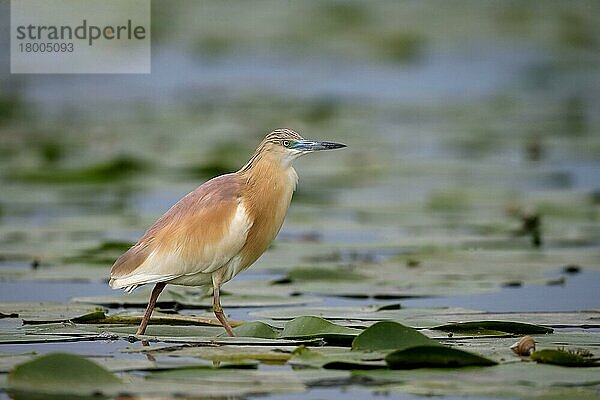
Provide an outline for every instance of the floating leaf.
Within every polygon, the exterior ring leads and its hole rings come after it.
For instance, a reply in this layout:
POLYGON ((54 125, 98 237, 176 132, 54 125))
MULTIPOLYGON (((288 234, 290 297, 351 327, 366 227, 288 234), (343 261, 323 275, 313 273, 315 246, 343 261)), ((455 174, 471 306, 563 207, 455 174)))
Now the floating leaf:
MULTIPOLYGON (((221 324, 216 318, 187 315, 173 315, 154 312, 150 320, 149 325, 156 325, 187 326, 191 325, 208 326, 221 326, 221 324)), ((126 324, 133 325, 139 325, 142 319, 141 315, 107 315, 102 311, 96 311, 70 320, 73 322, 84 324, 113 324, 122 325, 126 324)), ((228 320, 232 326, 237 326, 241 322, 233 320, 228 320)))
POLYGON ((454 318, 458 315, 462 318, 472 315, 478 317, 484 312, 459 308, 401 308, 397 303, 389 308, 379 309, 376 305, 360 306, 331 306, 327 307, 323 306, 287 307, 260 310, 251 312, 250 315, 254 315, 275 320, 288 320, 303 315, 314 315, 331 320, 348 320, 371 321, 393 320, 414 327, 422 327, 446 321, 450 318, 454 318))
POLYGON ((568 367, 595 367, 600 366, 600 362, 593 360, 575 352, 571 352, 557 349, 543 349, 545 350, 536 351, 531 354, 531 359, 539 363, 558 365, 568 367))
MULTIPOLYGON (((95 311, 78 317, 72 318, 71 321, 79 323, 100 323, 100 322, 104 323, 107 319, 104 311, 98 310, 100 311, 95 311)), ((32 323, 37 322, 35 323, 40 323, 40 321, 23 320, 24 324, 32 323)))
POLYGON ((279 339, 252 338, 248 337, 230 337, 226 336, 218 337, 178 336, 180 337, 170 336, 149 336, 140 336, 137 338, 152 341, 170 343, 191 343, 210 346, 215 345, 265 346, 297 346, 302 344, 315 345, 319 345, 323 343, 320 339, 297 339, 293 340, 279 339))
MULTIPOLYGON (((215 338, 225 330, 221 327, 213 326, 184 326, 162 325, 148 325, 145 335, 138 336, 139 338, 158 337, 169 337, 173 339, 192 336, 206 339, 215 338)), ((136 336, 137 326, 133 325, 128 326, 110 325, 86 325, 85 328, 91 330, 96 330, 99 332, 104 332, 121 337, 128 338, 131 336, 136 336)))
POLYGON ((386 355, 385 360, 389 367, 393 369, 435 368, 451 368, 471 366, 489 366, 498 364, 494 361, 475 354, 449 347, 424 345, 425 346, 417 346, 395 351, 386 355))
POLYGON ((439 343, 418 332, 413 328, 391 321, 382 321, 374 324, 361 333, 352 341, 352 350, 373 351, 404 349, 415 346, 427 345, 431 346, 440 345, 439 343))
POLYGON ((27 321, 43 323, 54 322, 64 322, 81 316, 90 313, 94 313, 99 310, 97 306, 91 305, 69 303, 65 304, 42 302, 36 303, 4 303, 0 304, 0 312, 7 314, 18 314, 20 318, 27 321))
POLYGON ((105 340, 106 336, 88 329, 84 330, 78 329, 72 325, 58 324, 48 324, 46 325, 37 325, 34 327, 25 326, 16 328, 0 329, 0 344, 40 343, 72 342, 81 341, 105 340))
POLYGON ((565 368, 528 362, 511 362, 488 368, 471 367, 458 369, 428 368, 405 370, 354 371, 353 376, 357 379, 367 381, 372 388, 385 388, 390 398, 407 396, 405 394, 420 395, 429 398, 470 398, 487 399, 491 398, 538 399, 597 399, 598 371, 593 368, 565 368))
POLYGON ((58 394, 70 394, 89 395, 95 393, 100 393, 106 388, 121 385, 121 380, 107 370, 95 363, 81 356, 65 353, 50 353, 26 362, 15 367, 8 377, 8 388, 17 391, 58 394))
POLYGON ((479 333, 486 334, 492 331, 499 332, 503 332, 515 334, 546 334, 551 333, 555 330, 544 326, 521 322, 505 321, 484 320, 482 321, 475 321, 451 323, 441 325, 430 328, 430 329, 448 332, 457 332, 475 334, 479 333))
POLYGON ((359 334, 362 330, 345 327, 341 325, 335 324, 321 318, 313 316, 302 316, 294 319, 286 323, 283 330, 280 335, 281 338, 292 339, 299 339, 322 338, 332 342, 341 343, 350 343, 354 337, 359 334))
MULTIPOLYGON (((488 321, 498 321, 505 322, 509 319, 525 320, 532 324, 541 325, 545 332, 549 327, 556 328, 574 327, 587 328, 600 328, 600 310, 593 310, 573 312, 530 312, 486 313, 482 311, 457 307, 403 308, 398 309, 377 311, 371 307, 358 306, 328 307, 319 306, 317 307, 284 307, 254 311, 249 314, 279 320, 286 320, 299 316, 309 314, 332 320, 350 320, 371 321, 392 320, 416 328, 447 325, 447 321, 461 320, 465 323, 476 322, 480 325, 488 321)), ((511 329, 506 326, 502 329, 511 329)))
MULTIPOLYGON (((142 315, 106 315, 104 311, 98 310, 89 313, 74 317, 62 318, 58 316, 53 317, 49 316, 32 317, 23 319, 23 325, 42 325, 63 322, 65 323, 70 322, 87 325, 139 325, 142 319, 142 315)), ((166 314, 155 311, 150 319, 150 325, 192 326, 190 325, 205 326, 216 326, 221 327, 221 323, 215 317, 206 317, 190 315, 176 315, 166 314)), ((231 326, 237 326, 240 322, 233 320, 229 320, 231 326)))
POLYGON ((279 337, 280 331, 279 329, 265 323, 258 321, 252 321, 248 322, 245 322, 241 324, 233 329, 236 336, 241 337, 250 337, 270 339, 274 339, 279 337))

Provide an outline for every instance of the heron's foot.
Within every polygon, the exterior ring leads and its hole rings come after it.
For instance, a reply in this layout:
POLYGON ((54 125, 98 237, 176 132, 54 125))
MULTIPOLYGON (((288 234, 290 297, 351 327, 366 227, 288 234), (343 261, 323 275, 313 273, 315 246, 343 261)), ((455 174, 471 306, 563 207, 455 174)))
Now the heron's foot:
POLYGON ((218 320, 219 320, 229 336, 231 337, 235 337, 236 336, 233 331, 223 311, 222 310, 220 311, 214 311, 214 313, 218 320))

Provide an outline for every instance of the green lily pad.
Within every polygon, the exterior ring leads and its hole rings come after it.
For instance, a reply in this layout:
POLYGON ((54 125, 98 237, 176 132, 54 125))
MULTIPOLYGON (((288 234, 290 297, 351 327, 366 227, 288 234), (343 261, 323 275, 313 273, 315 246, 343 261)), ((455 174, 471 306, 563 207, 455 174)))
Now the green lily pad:
POLYGON ((241 337, 250 337, 272 339, 279 337, 280 333, 279 329, 263 322, 259 321, 249 321, 241 324, 233 329, 236 336, 241 337))
POLYGON ((415 346, 431 346, 442 345, 437 342, 422 334, 413 328, 391 321, 382 321, 374 324, 359 334, 352 342, 352 350, 365 351, 378 351, 404 349, 415 346))
POLYGON ((8 389, 20 392, 30 392, 54 394, 67 394, 90 395, 96 393, 101 393, 107 388, 113 388, 122 384, 121 380, 110 372, 97 364, 81 356, 65 353, 50 353, 16 366, 10 373, 8 377, 8 389))
POLYGON ((575 352, 571 352, 555 349, 542 349, 544 350, 536 351, 531 354, 531 359, 539 363, 556 365, 568 367, 596 367, 600 366, 600 362, 589 358, 575 352))
POLYGON ((428 328, 432 330, 438 330, 446 332, 478 334, 488 334, 491 332, 503 332, 515 334, 545 334, 552 333, 554 329, 539 325, 521 322, 505 321, 484 320, 482 321, 476 321, 449 323, 428 328))
POLYGON ((290 339, 303 339, 322 338, 334 343, 350 343, 362 330, 351 328, 336 324, 321 318, 313 316, 302 316, 294 319, 286 323, 283 330, 280 335, 281 338, 290 339))
POLYGON ((481 356, 458 349, 442 346, 421 345, 423 346, 416 346, 394 351, 385 356, 385 360, 389 367, 393 369, 437 368, 453 368, 471 366, 487 366, 496 365, 497 362, 481 356))

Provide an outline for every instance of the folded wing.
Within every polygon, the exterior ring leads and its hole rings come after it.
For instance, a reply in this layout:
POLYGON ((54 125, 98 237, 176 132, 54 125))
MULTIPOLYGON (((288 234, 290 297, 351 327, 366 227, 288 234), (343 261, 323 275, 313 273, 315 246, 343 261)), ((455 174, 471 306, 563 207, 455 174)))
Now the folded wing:
POLYGON ((195 284, 209 283, 211 273, 226 265, 230 260, 238 254, 244 245, 252 222, 246 211, 240 196, 240 182, 237 174, 229 174, 212 179, 184 197, 160 218, 144 235, 141 239, 117 260, 112 267, 110 283, 112 288, 132 289, 142 284, 168 281, 186 276, 194 276, 195 284))

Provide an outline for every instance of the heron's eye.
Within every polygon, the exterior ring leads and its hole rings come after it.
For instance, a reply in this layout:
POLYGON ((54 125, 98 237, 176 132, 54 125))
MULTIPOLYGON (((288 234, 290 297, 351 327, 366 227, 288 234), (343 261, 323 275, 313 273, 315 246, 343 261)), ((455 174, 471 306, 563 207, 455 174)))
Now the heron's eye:
POLYGON ((284 147, 289 148, 291 144, 289 140, 284 140, 282 143, 284 147))

